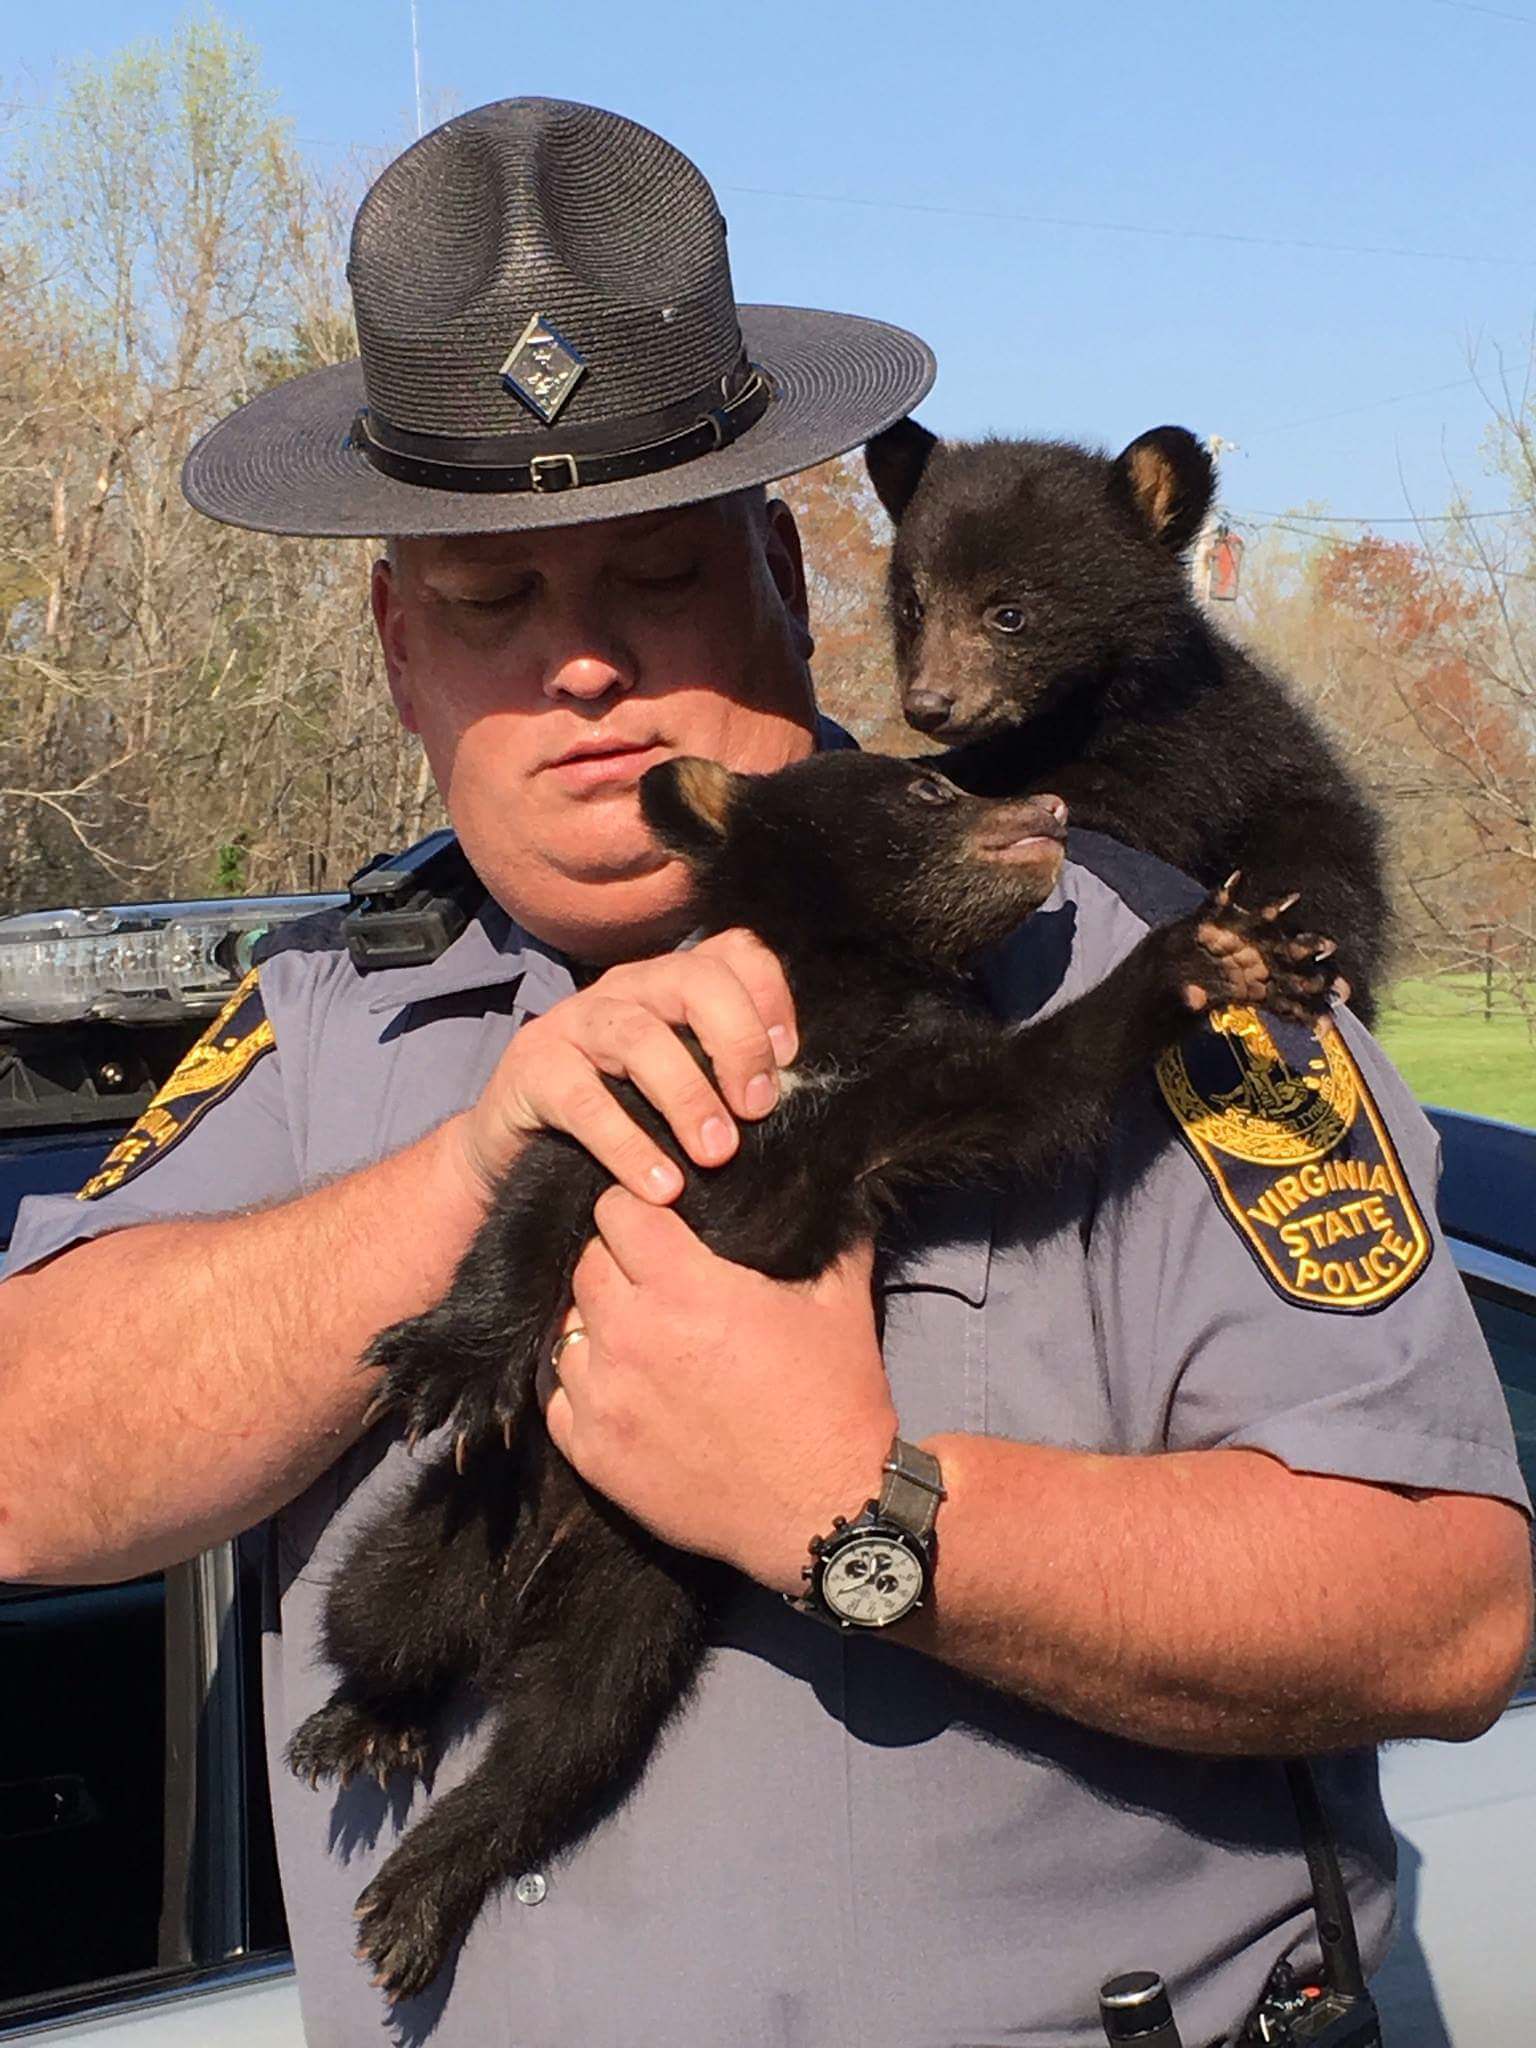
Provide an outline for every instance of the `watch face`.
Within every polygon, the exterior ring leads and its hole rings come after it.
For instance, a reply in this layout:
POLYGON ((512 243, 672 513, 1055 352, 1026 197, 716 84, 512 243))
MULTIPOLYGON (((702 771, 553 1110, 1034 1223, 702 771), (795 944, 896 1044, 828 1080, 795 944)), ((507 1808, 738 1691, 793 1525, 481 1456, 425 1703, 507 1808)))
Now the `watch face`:
POLYGON ((902 1543, 872 1532, 840 1546, 823 1568, 820 1589, 824 1602, 836 1617, 862 1626, 884 1626, 902 1618, 920 1601, 924 1588, 924 1572, 918 1557, 902 1543))

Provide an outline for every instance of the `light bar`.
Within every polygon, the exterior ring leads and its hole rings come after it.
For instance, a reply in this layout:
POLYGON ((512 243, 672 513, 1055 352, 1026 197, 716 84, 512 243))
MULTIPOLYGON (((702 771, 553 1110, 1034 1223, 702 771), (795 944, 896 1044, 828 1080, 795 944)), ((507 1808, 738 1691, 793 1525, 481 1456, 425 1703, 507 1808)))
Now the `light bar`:
POLYGON ((340 893, 43 910, 0 919, 0 1021, 34 1025, 101 1019, 129 1024, 173 1022, 215 1013, 248 971, 255 944, 273 927, 348 901, 340 893))

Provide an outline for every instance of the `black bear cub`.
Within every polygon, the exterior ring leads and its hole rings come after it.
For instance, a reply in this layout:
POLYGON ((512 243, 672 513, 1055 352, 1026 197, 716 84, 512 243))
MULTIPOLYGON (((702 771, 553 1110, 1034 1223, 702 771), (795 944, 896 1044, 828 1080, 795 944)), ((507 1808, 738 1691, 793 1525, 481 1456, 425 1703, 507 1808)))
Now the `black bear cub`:
POLYGON ((1211 507, 1216 479, 1208 451, 1184 428, 1163 426, 1141 436, 1113 460, 1069 443, 1002 439, 948 445, 908 418, 869 442, 865 458, 878 495, 896 526, 888 587, 898 672, 907 722, 956 746, 936 764, 966 788, 991 794, 1054 790, 1068 801, 1075 825, 1094 828, 1172 863, 1209 887, 1237 868, 1257 901, 1289 887, 1301 890, 1311 918, 1334 936, 1354 1009, 1369 1023, 1389 930, 1379 825, 1373 809, 1308 712, 1212 624, 1192 596, 1183 562, 1211 507))
MULTIPOLYGON (((639 792, 650 829, 692 872, 702 925, 752 927, 783 960, 795 1002, 802 1049, 774 1113, 743 1128, 738 1156, 714 1172, 692 1167, 652 1108, 627 1083, 610 1085, 686 1171, 682 1216, 720 1254, 782 1278, 810 1278, 853 1242, 876 1233, 906 1187, 1054 1174, 1104 1135, 1119 1094, 1207 1003, 1261 1001, 1294 1016, 1324 1007, 1326 941, 1286 932, 1282 904, 1253 915, 1220 890, 1194 914, 1151 932, 1096 990, 1042 1022, 1007 1029, 986 1010, 970 962, 1043 903, 1064 859, 1065 807, 1054 795, 994 801, 967 794, 920 763, 833 752, 765 777, 743 777, 701 759, 674 759, 647 772, 639 792)), ((487 1752, 472 1777, 437 1799, 359 1898, 360 1950, 392 1998, 422 1990, 495 1885, 571 1845, 632 1785, 699 1665, 722 1567, 663 1547, 581 1482, 548 1441, 535 1392, 606 1175, 578 1144, 550 1131, 536 1136, 506 1180, 441 1305, 382 1333, 368 1356, 385 1371, 373 1413, 398 1413, 411 1438, 447 1425, 453 1444, 358 1534, 327 1595, 323 1644, 341 1684, 291 1740, 289 1765, 309 1778, 425 1770, 436 1713, 459 1682, 473 1680, 491 1715, 487 1752)))

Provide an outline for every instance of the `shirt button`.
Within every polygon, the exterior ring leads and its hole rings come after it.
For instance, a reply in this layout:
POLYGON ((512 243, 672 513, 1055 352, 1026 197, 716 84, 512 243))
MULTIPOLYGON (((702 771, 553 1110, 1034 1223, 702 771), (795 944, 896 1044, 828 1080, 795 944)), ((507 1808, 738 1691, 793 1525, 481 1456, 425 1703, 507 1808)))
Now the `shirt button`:
POLYGON ((520 1904, 527 1906, 538 1905, 545 1897, 548 1889, 545 1877, 539 1872, 527 1872, 518 1877, 514 1889, 514 1896, 520 1904))

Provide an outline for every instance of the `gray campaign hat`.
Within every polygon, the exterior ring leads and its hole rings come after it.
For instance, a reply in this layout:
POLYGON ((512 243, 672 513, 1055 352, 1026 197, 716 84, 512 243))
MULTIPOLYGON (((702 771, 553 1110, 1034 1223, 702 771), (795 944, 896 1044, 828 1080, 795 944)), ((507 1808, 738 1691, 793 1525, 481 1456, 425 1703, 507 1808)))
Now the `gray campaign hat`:
POLYGON ((205 434, 185 463, 183 489, 196 509, 234 525, 291 535, 360 536, 506 531, 582 523, 709 499, 793 473, 857 445, 910 410, 932 384, 934 358, 917 337, 874 320, 817 310, 735 304, 721 212, 706 179, 684 155, 653 133, 614 114, 572 103, 529 97, 493 103, 453 119, 406 150, 371 186, 356 217, 348 266, 362 359, 300 376, 263 393, 205 434))

